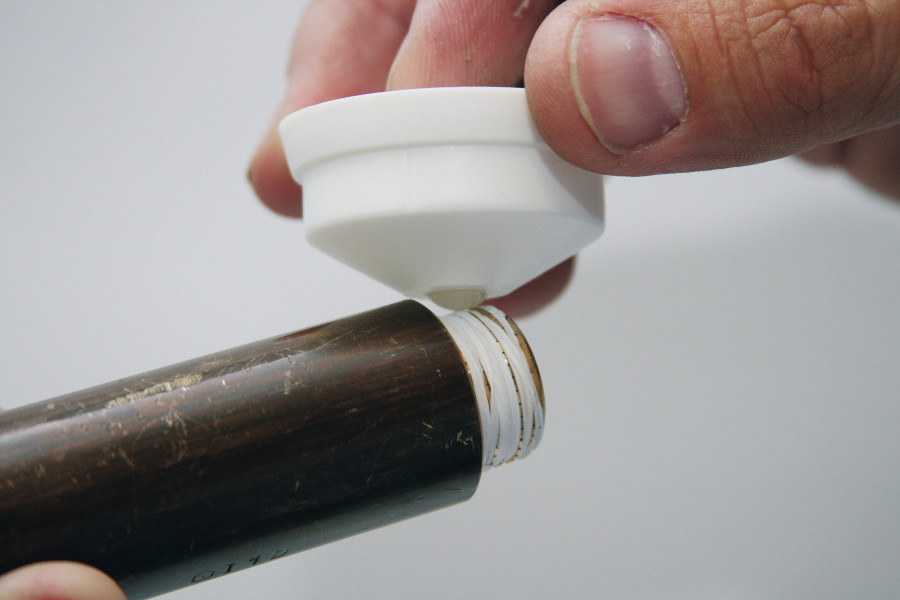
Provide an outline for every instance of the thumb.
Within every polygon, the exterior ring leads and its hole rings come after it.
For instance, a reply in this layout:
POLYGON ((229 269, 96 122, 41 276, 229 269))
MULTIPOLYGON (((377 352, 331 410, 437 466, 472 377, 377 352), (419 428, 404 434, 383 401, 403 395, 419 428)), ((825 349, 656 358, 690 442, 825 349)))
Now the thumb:
POLYGON ((564 159, 591 170, 619 176, 711 169, 766 161, 900 122, 900 3, 896 0, 670 0, 665 2, 638 0, 568 0, 542 23, 528 51, 524 79, 532 112, 543 137, 564 159))

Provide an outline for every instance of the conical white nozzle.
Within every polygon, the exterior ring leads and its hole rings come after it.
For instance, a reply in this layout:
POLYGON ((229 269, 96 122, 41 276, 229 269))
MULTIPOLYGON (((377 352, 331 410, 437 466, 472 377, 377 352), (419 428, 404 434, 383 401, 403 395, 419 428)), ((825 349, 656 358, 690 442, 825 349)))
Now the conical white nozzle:
POLYGON ((565 162, 546 146, 532 122, 523 89, 478 87, 402 90, 344 98, 303 109, 285 118, 279 127, 293 178, 303 185, 306 234, 311 244, 341 261, 411 297, 426 297, 446 308, 463 309, 512 291, 582 249, 601 234, 603 227, 602 177, 565 162))

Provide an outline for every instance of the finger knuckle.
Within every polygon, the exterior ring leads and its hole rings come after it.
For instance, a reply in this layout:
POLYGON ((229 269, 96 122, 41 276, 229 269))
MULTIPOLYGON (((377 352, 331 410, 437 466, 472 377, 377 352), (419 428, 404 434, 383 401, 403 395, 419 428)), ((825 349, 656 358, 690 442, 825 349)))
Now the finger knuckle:
POLYGON ((821 117, 829 117, 829 123, 848 125, 872 104, 871 91, 885 85, 887 57, 878 52, 878 36, 874 33, 884 25, 876 22, 878 11, 867 0, 752 0, 743 6, 745 27, 743 44, 746 51, 731 68, 743 74, 749 113, 755 113, 755 121, 766 120, 783 123, 786 117, 793 117, 799 128, 807 128, 811 120, 822 121, 821 117))

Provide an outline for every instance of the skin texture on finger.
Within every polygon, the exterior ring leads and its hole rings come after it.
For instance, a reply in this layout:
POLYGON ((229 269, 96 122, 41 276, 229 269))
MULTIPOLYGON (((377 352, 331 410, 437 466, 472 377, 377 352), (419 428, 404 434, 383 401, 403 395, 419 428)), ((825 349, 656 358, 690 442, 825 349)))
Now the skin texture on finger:
POLYGON ((279 214, 299 217, 302 213, 302 192, 291 176, 286 163, 276 125, 284 116, 307 106, 332 99, 384 90, 391 64, 407 32, 416 0, 313 0, 305 10, 295 35, 288 71, 288 87, 284 98, 251 162, 247 177, 261 200, 279 214))
POLYGON ((482 86, 512 86, 521 82, 526 54, 534 33, 542 21, 557 3, 547 0, 419 0, 407 35, 392 67, 388 84, 389 89, 467 85, 482 86))
MULTIPOLYGON (((893 0, 826 0, 811 2, 804 0, 569 0, 552 13, 539 28, 528 54, 525 72, 525 85, 533 115, 544 138, 564 158, 587 169, 608 174, 635 175, 711 169, 765 161, 900 122, 900 4, 893 0), (628 88, 640 74, 627 72, 604 54, 594 55, 571 43, 590 33, 602 41, 603 31, 626 38, 623 48, 636 38, 629 30, 643 34, 658 57, 669 52, 683 81, 686 95, 683 115, 661 131, 659 137, 625 149, 603 145, 579 101, 578 85, 588 91, 580 96, 597 99, 630 108, 629 97, 616 97, 619 87, 628 88)), ((655 67, 667 61, 645 59, 628 63, 627 68, 655 67)), ((595 43, 594 47, 604 50, 611 44, 595 43)))
POLYGON ((20 568, 0 576, 0 600, 126 600, 125 594, 113 580, 98 570, 82 564, 61 561, 34 564, 20 568))

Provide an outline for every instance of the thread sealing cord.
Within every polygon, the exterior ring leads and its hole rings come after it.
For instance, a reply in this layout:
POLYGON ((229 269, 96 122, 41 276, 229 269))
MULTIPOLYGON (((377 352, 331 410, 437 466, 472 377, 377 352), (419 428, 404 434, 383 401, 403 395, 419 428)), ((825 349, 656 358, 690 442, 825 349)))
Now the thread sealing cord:
POLYGON ((517 327, 502 311, 490 306, 451 313, 440 318, 459 349, 467 368, 473 387, 480 414, 483 442, 483 468, 499 465, 528 455, 540 441, 544 423, 544 408, 541 381, 531 351, 517 327))

